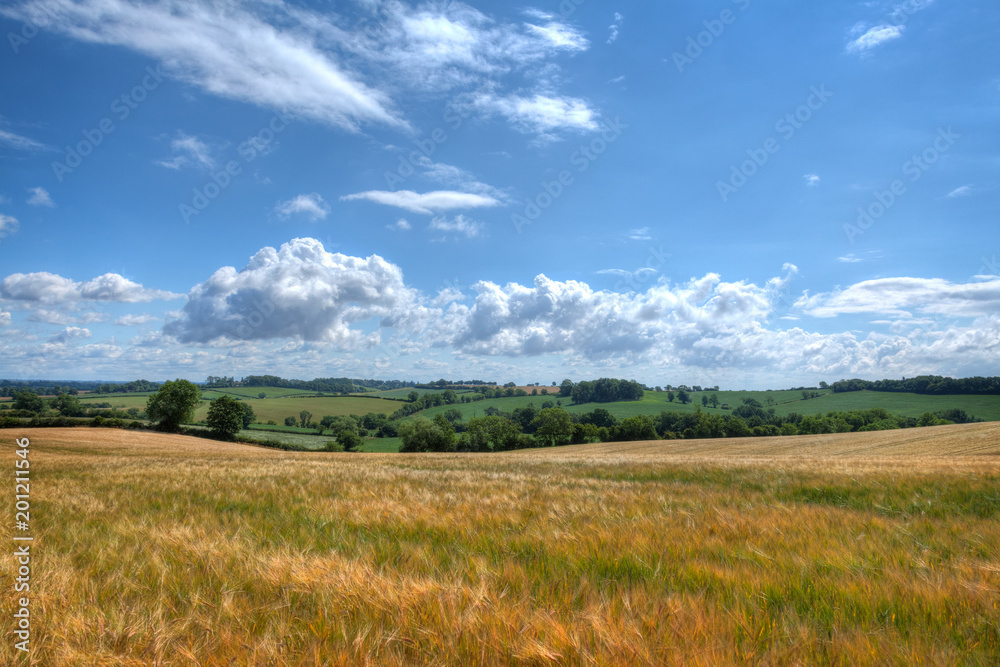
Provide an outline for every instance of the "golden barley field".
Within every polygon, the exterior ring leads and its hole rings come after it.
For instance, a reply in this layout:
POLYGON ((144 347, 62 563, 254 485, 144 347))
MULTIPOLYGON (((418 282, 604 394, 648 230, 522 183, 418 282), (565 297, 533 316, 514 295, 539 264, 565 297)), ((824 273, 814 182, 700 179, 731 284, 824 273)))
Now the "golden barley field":
POLYGON ((3 430, 3 494, 14 526, 13 438, 31 440, 31 651, 27 656, 12 646, 15 562, 8 556, 0 566, 0 611, 5 625, 0 664, 61 665, 996 665, 1000 658, 1000 424, 976 424, 876 433, 756 439, 605 444, 497 454, 429 455, 290 453, 170 435, 86 428, 3 430))

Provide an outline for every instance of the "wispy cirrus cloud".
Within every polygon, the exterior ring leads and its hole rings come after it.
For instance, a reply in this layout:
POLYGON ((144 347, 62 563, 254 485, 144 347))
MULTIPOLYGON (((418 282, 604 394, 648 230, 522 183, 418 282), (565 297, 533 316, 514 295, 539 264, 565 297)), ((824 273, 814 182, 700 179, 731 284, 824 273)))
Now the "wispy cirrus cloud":
POLYGON ((483 223, 469 219, 462 215, 459 215, 451 219, 444 217, 436 217, 432 219, 428 227, 430 230, 456 234, 468 238, 472 238, 480 236, 485 228, 483 223))
MULTIPOLYGON (((882 24, 868 29, 848 43, 846 50, 850 53, 865 53, 884 43, 900 38, 903 34, 905 30, 905 26, 901 25, 894 25, 882 24)), ((855 34, 865 29, 859 25, 855 27, 855 34)))
POLYGON ((419 193, 408 190, 399 191, 369 191, 342 196, 341 201, 350 201, 365 200, 380 204, 399 208, 416 213, 431 215, 437 213, 453 210, 498 206, 502 203, 492 196, 452 191, 436 191, 424 193, 419 193))
POLYGON ((0 239, 1 239, 17 231, 19 227, 19 223, 17 219, 11 216, 0 214, 0 239))
POLYGON ((314 221, 326 218, 330 211, 330 208, 326 201, 317 193, 310 193, 308 194, 302 194, 288 200, 280 202, 275 209, 280 216, 287 218, 297 214, 303 215, 314 221))
POLYGON ((26 151, 48 151, 55 149, 32 139, 6 130, 0 129, 0 146, 7 146, 14 149, 26 151))
POLYGON ((320 121, 356 133, 365 123, 402 127, 407 124, 393 108, 386 93, 362 83, 357 75, 347 70, 332 54, 321 49, 305 30, 281 28, 282 3, 237 4, 207 2, 203 0, 134 3, 126 0, 30 0, 1 8, 0 13, 17 21, 39 17, 39 27, 62 33, 82 41, 125 47, 160 60, 171 75, 209 93, 320 121))
POLYGON ((174 154, 172 158, 159 161, 155 164, 171 169, 178 170, 188 166, 210 169, 216 164, 210 155, 209 147, 201 140, 182 131, 178 131, 176 136, 171 142, 171 149, 174 154))
POLYGON ((1000 280, 996 279, 973 283, 957 284, 941 279, 900 277, 868 280, 837 291, 809 296, 804 296, 795 304, 807 314, 815 317, 826 318, 850 314, 888 314, 903 317, 910 317, 914 311, 926 315, 940 315, 952 317, 975 317, 1000 313, 1000 280))

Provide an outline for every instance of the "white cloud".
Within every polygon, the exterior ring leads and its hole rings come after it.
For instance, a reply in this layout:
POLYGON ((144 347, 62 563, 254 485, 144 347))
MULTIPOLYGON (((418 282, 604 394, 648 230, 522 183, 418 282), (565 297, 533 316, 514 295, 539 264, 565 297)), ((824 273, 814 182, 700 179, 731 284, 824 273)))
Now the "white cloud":
MULTIPOLYGON (((486 81, 499 88, 509 78, 523 89, 525 76, 534 79, 527 92, 569 101, 552 90, 560 68, 555 57, 576 54, 589 49, 589 42, 581 31, 550 13, 527 9, 528 21, 515 23, 491 17, 462 2, 410 4, 394 0, 367 3, 359 23, 356 16, 341 16, 328 8, 313 10, 282 0, 245 3, 206 0, 137 2, 126 0, 25 0, 14 6, 0 8, 0 14, 19 21, 41 16, 37 25, 89 42, 122 46, 157 59, 168 73, 209 93, 327 123, 355 132, 370 124, 410 127, 392 100, 409 98, 413 93, 447 95, 480 90, 486 81)), ((519 122, 527 131, 536 126, 508 113, 503 115, 519 122)), ((498 100, 511 97, 498 92, 498 100)))
POLYGON ((259 340, 289 338, 330 343, 342 348, 357 348, 366 346, 367 334, 352 326, 378 317, 380 326, 396 327, 421 314, 416 292, 404 284, 401 269, 376 255, 362 258, 327 252, 319 241, 307 238, 293 239, 278 249, 267 247, 255 254, 244 268, 225 267, 218 270, 205 282, 193 288, 180 316, 164 325, 164 333, 187 343, 207 343, 217 339, 240 340, 259 340))
POLYGON ((432 219, 429 225, 429 229, 449 233, 454 233, 458 235, 463 235, 468 238, 473 238, 481 235, 485 227, 483 223, 467 219, 463 215, 459 215, 450 220, 445 217, 436 217, 432 219))
POLYGON ((41 308, 32 311, 31 315, 28 317, 28 321, 64 326, 66 325, 87 324, 106 321, 109 317, 106 313, 94 312, 88 312, 81 315, 75 315, 67 312, 50 310, 41 308))
POLYGON ((140 326, 157 320, 160 318, 147 314, 137 315, 129 314, 124 316, 120 317, 115 320, 114 324, 121 326, 140 326))
POLYGON ((492 196, 452 191, 437 191, 425 193, 419 193, 408 190, 400 191, 369 191, 342 196, 341 201, 368 200, 379 204, 401 208, 416 213, 431 215, 435 213, 458 209, 463 209, 498 206, 502 203, 492 196))
POLYGON ((311 193, 309 194, 302 194, 292 199, 281 202, 277 205, 276 210, 279 215, 286 218, 296 214, 302 214, 314 221, 321 219, 325 219, 330 212, 330 208, 326 201, 317 193, 311 193))
POLYGON ((529 32, 542 38, 556 48, 572 51, 583 51, 589 47, 589 42, 579 31, 565 24, 550 21, 543 26, 527 23, 525 25, 529 32))
POLYGON ((483 195, 492 197, 501 202, 505 202, 507 198, 503 192, 488 184, 478 181, 471 173, 458 167, 444 163, 436 163, 424 156, 417 164, 423 169, 423 176, 457 191, 483 195))
POLYGON ((925 315, 940 315, 954 317, 973 317, 1000 313, 1000 279, 964 284, 955 284, 942 279, 930 279, 902 277, 868 280, 834 292, 802 297, 795 305, 809 315, 824 318, 847 314, 872 313, 894 315, 898 317, 909 317, 912 310, 925 315))
POLYGON ((858 258, 855 254, 851 253, 845 256, 838 257, 837 260, 842 263, 858 263, 864 261, 860 258, 858 258))
POLYGON ((650 234, 650 227, 643 227, 641 228, 633 229, 629 230, 628 237, 629 239, 638 241, 651 240, 653 238, 650 234))
POLYGON ((215 164, 209 153, 209 149, 207 145, 196 137, 188 135, 182 131, 178 131, 176 138, 171 141, 171 148, 175 156, 168 160, 157 161, 156 164, 175 170, 190 166, 211 169, 215 164))
POLYGON ((619 35, 621 26, 623 22, 623 17, 620 13, 616 12, 614 14, 614 22, 608 27, 611 32, 610 35, 606 43, 610 45, 616 41, 619 35))
POLYGON ((887 25, 883 24, 871 28, 848 44, 847 51, 851 53, 864 53, 888 41, 902 37, 905 27, 902 25, 887 25))
POLYGON ((951 198, 967 196, 973 194, 973 189, 971 185, 966 185, 957 188, 947 194, 947 197, 951 198))
POLYGON ((296 25, 281 30, 267 21, 288 23, 280 3, 262 3, 241 6, 235 3, 213 3, 197 0, 187 2, 135 3, 124 0, 82 0, 74 3, 61 0, 32 0, 0 9, 0 13, 18 21, 38 18, 38 26, 63 33, 82 41, 126 47, 159 60, 171 74, 217 96, 234 99, 328 123, 354 132, 367 123, 401 126, 406 125, 391 108, 387 95, 362 83, 328 53, 321 50, 306 32, 296 25))
POLYGON ((31 195, 27 201, 28 205, 39 206, 54 207, 55 205, 47 191, 41 187, 35 187, 28 190, 31 194, 31 195))
POLYGON ((820 178, 817 174, 811 173, 803 176, 807 186, 812 187, 818 186, 820 183, 820 178))
POLYGON ((411 224, 404 218, 400 218, 395 223, 391 225, 387 225, 387 228, 392 229, 408 231, 412 228, 411 224))
POLYGON ((488 115, 499 114, 507 118, 513 127, 521 132, 538 134, 551 138, 554 132, 562 130, 581 131, 593 131, 598 129, 597 114, 583 99, 538 93, 530 97, 515 95, 502 96, 491 92, 482 92, 472 96, 462 105, 488 115))
POLYGON ((79 282, 48 272, 38 272, 28 274, 18 273, 12 274, 0 281, 0 297, 11 300, 45 304, 73 303, 81 301, 92 301, 130 303, 145 302, 162 299, 169 300, 182 296, 165 291, 148 289, 117 274, 108 273, 86 282, 79 282))
POLYGON ((0 129, 0 145, 5 145, 18 150, 35 151, 45 151, 52 150, 50 147, 24 136, 0 129))
POLYGON ((19 224, 17 219, 11 216, 0 214, 0 239, 1 239, 17 231, 19 227, 19 224))
POLYGON ((12 321, 12 317, 10 312, 0 311, 0 327, 5 327, 11 325, 12 321))
POLYGON ((60 344, 64 344, 72 340, 86 339, 92 336, 90 329, 75 327, 66 327, 65 329, 49 339, 49 343, 60 344))
POLYGON ((609 84, 616 84, 624 82, 626 79, 626 75, 620 75, 620 76, 613 78, 608 81, 609 84))

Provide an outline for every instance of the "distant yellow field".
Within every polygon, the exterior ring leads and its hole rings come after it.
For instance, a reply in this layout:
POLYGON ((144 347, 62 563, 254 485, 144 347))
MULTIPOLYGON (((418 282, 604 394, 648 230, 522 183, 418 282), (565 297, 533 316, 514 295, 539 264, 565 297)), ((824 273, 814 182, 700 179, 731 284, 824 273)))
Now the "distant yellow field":
MULTIPOLYGON (((1000 424, 974 424, 905 431, 782 438, 606 444, 494 454, 434 455, 293 453, 172 435, 86 428, 5 430, 0 467, 13 471, 12 438, 31 438, 33 551, 31 590, 33 663, 48 665, 486 665, 999 664, 1000 647, 1000 424)), ((9 620, 14 610, 12 558, 0 565, 0 614, 9 620)), ((7 633, 0 664, 22 664, 7 633)), ((13 500, 13 481, 2 492, 13 500)))

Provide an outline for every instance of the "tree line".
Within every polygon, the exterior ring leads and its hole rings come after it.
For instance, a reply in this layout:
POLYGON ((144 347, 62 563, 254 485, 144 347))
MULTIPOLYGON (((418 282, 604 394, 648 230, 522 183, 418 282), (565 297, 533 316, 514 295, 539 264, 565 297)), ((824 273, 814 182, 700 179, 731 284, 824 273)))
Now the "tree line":
POLYGON ((397 380, 354 379, 348 378, 318 378, 307 381, 283 378, 271 375, 251 375, 243 378, 239 385, 246 387, 272 387, 296 389, 327 393, 360 393, 371 389, 389 390, 416 386, 414 382, 397 380))
POLYGON ((574 444, 665 439, 693 439, 801 435, 891 430, 976 421, 974 417, 959 408, 924 414, 918 418, 893 415, 883 408, 849 411, 833 411, 823 414, 805 416, 795 413, 783 416, 777 415, 774 409, 764 409, 756 399, 748 398, 729 415, 707 414, 698 409, 693 413, 661 412, 659 416, 639 415, 619 419, 602 407, 586 413, 572 414, 550 403, 540 409, 531 405, 505 412, 490 406, 483 417, 474 417, 465 422, 458 410, 449 410, 430 419, 419 417, 400 425, 398 431, 403 442, 401 452, 490 452, 574 444))
POLYGON ((976 394, 983 395, 1000 394, 1000 377, 977 377, 954 379, 956 378, 928 375, 898 380, 885 379, 877 381, 870 381, 859 379, 840 380, 829 386, 836 393, 866 390, 870 391, 893 392, 940 395, 976 394))

